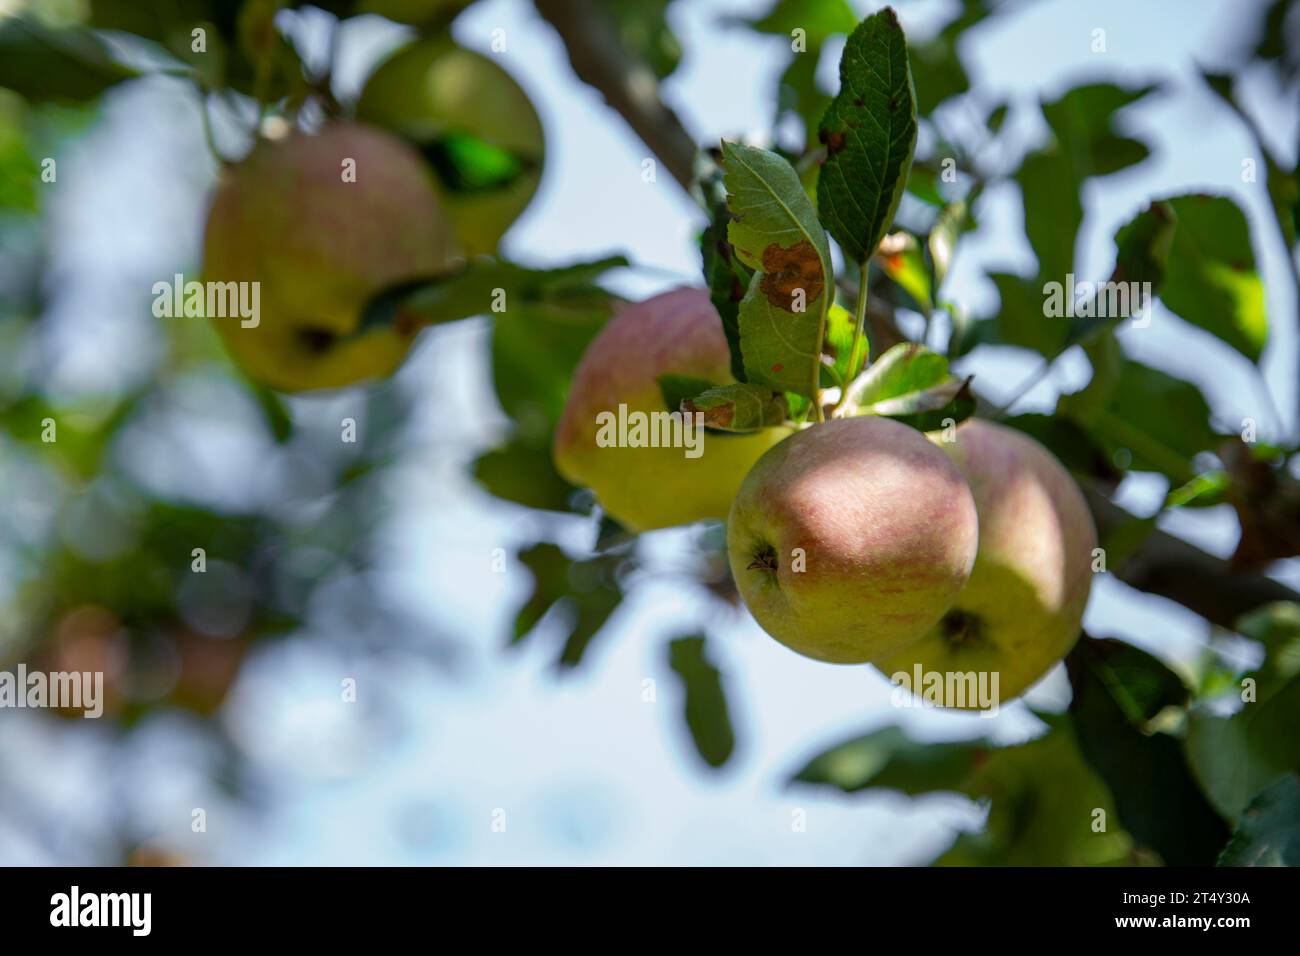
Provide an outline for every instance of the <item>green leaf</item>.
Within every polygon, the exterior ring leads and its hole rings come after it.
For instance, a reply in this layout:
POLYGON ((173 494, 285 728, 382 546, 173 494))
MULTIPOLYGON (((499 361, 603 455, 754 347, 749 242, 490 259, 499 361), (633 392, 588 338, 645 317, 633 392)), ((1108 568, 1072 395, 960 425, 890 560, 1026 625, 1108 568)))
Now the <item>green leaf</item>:
POLYGON ((1106 287, 1098 289, 1091 302, 1078 309, 1069 322, 1069 332, 1061 350, 1076 343, 1086 341, 1102 329, 1111 327, 1145 309, 1149 310, 1164 281, 1165 270, 1176 229, 1176 215, 1168 202, 1154 202, 1116 232, 1116 263, 1106 287), (1077 312, 1087 312, 1092 314, 1083 316, 1077 312))
POLYGON ((993 273, 989 275, 998 291, 1000 302, 996 317, 997 341, 1033 350, 1045 356, 1055 356, 1064 348, 1069 323, 1065 319, 1049 318, 1045 315, 1045 296, 1041 284, 1012 274, 993 273))
POLYGON ((604 554, 612 552, 627 551, 634 546, 636 534, 625 527, 606 513, 601 513, 594 550, 599 554, 604 554))
POLYGON ((736 745, 722 675, 706 654, 706 639, 702 635, 673 639, 669 645, 669 665, 680 680, 684 693, 684 719, 699 756, 711 767, 721 767, 730 757, 736 745))
POLYGON ((950 378, 947 359, 917 343, 904 342, 894 346, 876 359, 848 388, 848 402, 859 407, 871 406, 887 400, 926 390, 947 383, 950 378))
POLYGON ((906 292, 922 315, 929 315, 933 308, 931 292, 934 283, 923 250, 915 237, 907 233, 897 233, 888 235, 878 249, 875 257, 885 275, 906 292))
POLYGON ((587 561, 573 561, 554 544, 540 543, 519 553, 519 559, 531 572, 534 583, 532 592, 516 618, 512 643, 519 643, 554 608, 563 625, 564 643, 557 663, 562 670, 576 667, 582 660, 590 644, 600 632, 621 601, 621 594, 614 581, 615 570, 623 558, 618 554, 602 555, 587 561))
POLYGON ((749 24, 755 31, 792 38, 794 30, 803 30, 803 38, 809 48, 819 47, 827 40, 837 34, 848 34, 859 22, 848 0, 777 0, 766 14, 756 19, 739 21, 749 24))
POLYGON ((519 560, 531 573, 533 578, 533 587, 528 598, 515 618, 511 643, 518 643, 530 633, 556 601, 566 593, 569 559, 559 547, 548 543, 539 543, 517 555, 519 560))
POLYGON ((1267 645, 1273 645, 1300 638, 1300 603, 1284 601, 1270 603, 1259 608, 1242 617, 1236 624, 1236 630, 1243 635, 1267 645))
POLYGON ((501 447, 487 452, 478 458, 473 467, 474 477, 488 492, 496 497, 535 509, 561 512, 569 510, 569 501, 577 489, 558 474, 548 445, 516 439, 501 447))
POLYGON ((516 424, 515 436, 540 448, 550 448, 553 428, 557 424, 566 402, 572 375, 587 346, 603 325, 608 315, 608 303, 604 310, 576 311, 570 315, 557 315, 552 310, 526 308, 497 316, 492 329, 492 374, 497 396, 503 410, 516 424))
POLYGON ((1269 685, 1287 681, 1300 674, 1300 603, 1284 601, 1270 603, 1254 610, 1237 621, 1235 629, 1241 634, 1264 645, 1267 657, 1259 673, 1259 682, 1269 685))
POLYGON ((974 414, 976 404, 969 387, 971 378, 958 379, 948 374, 948 359, 915 343, 899 343, 881 356, 847 388, 845 406, 847 415, 878 415, 896 420, 922 431, 929 431, 959 423, 974 414))
POLYGON ((625 256, 614 256, 554 269, 530 269, 499 259, 480 257, 447 274, 402 283, 380 291, 366 304, 357 335, 377 326, 389 326, 398 321, 399 311, 403 320, 435 324, 501 312, 506 319, 527 310, 529 315, 544 315, 561 322, 607 317, 611 307, 610 296, 594 282, 606 272, 629 265, 625 256))
POLYGON ((931 279, 930 299, 937 304, 940 290, 948 272, 958 238, 967 221, 967 207, 965 201, 946 205, 930 230, 926 242, 927 266, 931 279))
POLYGON ((725 182, 721 167, 711 162, 693 186, 694 195, 709 215, 710 223, 702 233, 700 241, 704 279, 710 293, 710 298, 721 319, 729 350, 732 376, 739 382, 747 381, 740 339, 739 309, 753 273, 739 261, 728 239, 728 229, 732 214, 728 208, 725 182))
POLYGON ((621 602, 621 593, 608 586, 604 586, 582 593, 574 594, 564 600, 570 604, 575 616, 573 627, 563 646, 557 664, 563 670, 576 668, 581 664, 591 644, 602 632, 609 619, 621 602))
POLYGON ((1240 823, 1217 861, 1219 866, 1300 866, 1300 775, 1292 773, 1281 778, 1255 796, 1244 812, 1240 823))
POLYGON ((831 96, 823 91, 817 83, 817 73, 820 60, 820 47, 794 53, 790 63, 778 81, 777 100, 777 111, 774 126, 778 128, 785 117, 790 116, 797 118, 802 128, 804 149, 814 142, 820 121, 831 101, 831 96))
POLYGON ((1133 219, 1118 230, 1115 239, 1117 249, 1116 261, 1111 280, 1119 282, 1149 282, 1157 289, 1162 285, 1177 225, 1177 213, 1168 201, 1154 201, 1133 219))
POLYGON ((944 207, 946 200, 939 187, 941 171, 936 163, 928 166, 915 161, 911 166, 908 174, 906 191, 922 202, 937 209, 944 207))
POLYGON ((1180 483, 1188 482, 1196 473, 1191 461, 1198 453, 1213 448, 1218 441, 1209 421, 1209 406, 1199 389, 1192 384, 1131 360, 1124 360, 1114 381, 1098 380, 1080 392, 1062 396, 1057 405, 1057 412, 1081 425, 1113 461, 1120 451, 1131 455, 1131 466, 1134 470, 1159 472, 1180 483))
POLYGON ((1023 197, 1025 231, 1038 261, 1038 282, 1033 284, 1038 322, 1048 326, 1052 342, 1058 347, 1065 332, 1064 322, 1047 323, 1043 316, 1042 285, 1049 281, 1064 282, 1067 274, 1072 273, 1078 232, 1083 219, 1080 191, 1082 179, 1071 158, 1058 147, 1030 154, 1016 175, 1023 197))
POLYGON ((674 374, 665 374, 657 378, 666 409, 673 412, 681 410, 683 403, 714 387, 714 383, 706 379, 674 374))
POLYGON ((737 257, 755 271, 740 306, 739 323, 747 381, 811 397, 819 390, 820 358, 825 314, 834 291, 827 238, 793 168, 781 157, 770 151, 724 142, 725 181, 732 218, 728 236, 737 257))
POLYGON ((1129 836, 1112 822, 1103 833, 1091 829, 1098 808, 1112 821, 1116 812, 1107 790, 1079 753, 1068 723, 1051 727, 1045 736, 1017 746, 998 747, 983 739, 955 742, 925 742, 914 740, 897 727, 887 727, 843 743, 817 756, 793 777, 793 782, 827 786, 850 793, 871 789, 891 789, 912 796, 951 790, 990 805, 985 831, 976 835, 964 835, 935 862, 944 865, 1078 865, 1126 862, 1132 848, 1129 836))
POLYGON ((15 97, 7 103, 0 101, 0 211, 15 210, 32 214, 38 211, 37 187, 40 182, 41 168, 33 152, 34 144, 29 141, 29 134, 23 121, 28 111, 25 103, 15 97))
MULTIPOLYGON (((1263 142, 1259 128, 1249 113, 1243 109, 1233 90, 1232 76, 1222 74, 1214 74, 1202 72, 1202 77, 1213 91, 1234 111, 1253 136, 1257 148, 1262 155, 1266 166, 1267 175, 1266 182, 1274 213, 1287 248, 1295 246, 1300 228, 1300 169, 1285 170, 1263 142)), ((1284 10, 1284 4, 1279 0, 1273 10, 1284 10)))
POLYGON ((1246 218, 1231 199, 1205 195, 1190 195, 1167 200, 1178 218, 1161 297, 1167 307, 1182 318, 1216 336, 1253 361, 1259 361, 1268 335, 1264 285, 1256 267, 1246 218))
POLYGON ((1123 475, 1113 467, 1108 456, 1076 422, 1058 416, 1041 414, 1021 414, 1004 419, 1003 424, 1021 430, 1041 443, 1070 471, 1108 481, 1118 481, 1123 475))
MULTIPOLYGON (((157 43, 163 50, 192 69, 204 86, 214 89, 229 87, 268 103, 288 97, 299 103, 308 91, 304 67, 293 45, 274 26, 275 17, 284 3, 280 0, 246 0, 242 4, 223 0, 170 0, 166 3, 131 0, 90 0, 92 20, 96 27, 131 33, 157 43), (203 29, 205 49, 195 51, 193 30, 203 29)), ((316 5, 327 6, 326 0, 316 5)))
POLYGON ((1156 87, 1148 86, 1130 89, 1104 83, 1074 87, 1055 102, 1043 104, 1043 112, 1061 147, 1071 158, 1075 167, 1083 177, 1107 175, 1142 161, 1150 154, 1148 148, 1139 141, 1117 134, 1114 124, 1114 114, 1151 93, 1156 87))
POLYGON ((990 113, 985 122, 990 132, 995 136, 999 133, 1004 123, 1009 111, 1009 104, 1003 103, 995 107, 990 113))
POLYGON ((259 383, 249 380, 247 385, 264 416, 267 425, 275 441, 280 444, 286 443, 294 435, 294 424, 283 397, 278 393, 259 383))
POLYGON ((954 378, 928 389, 880 402, 861 410, 865 413, 887 417, 923 432, 928 432, 957 425, 974 415, 977 404, 970 390, 971 377, 961 380, 954 378))
POLYGON ((854 350, 856 323, 854 314, 836 303, 828 311, 826 332, 823 344, 823 352, 830 360, 829 364, 823 363, 823 384, 842 387, 854 378, 865 362, 870 352, 870 346, 867 329, 857 341, 857 346, 854 350))
POLYGON ((763 386, 741 383, 709 388, 682 403, 682 411, 692 414, 702 413, 706 427, 737 433, 754 432, 784 423, 790 413, 784 395, 763 386))
POLYGON ((888 7, 865 19, 848 38, 840 63, 841 88, 822 121, 819 135, 828 152, 817 185, 818 214, 845 254, 858 263, 866 262, 890 225, 906 185, 917 136, 916 101, 903 33, 893 9, 888 7))
MULTIPOLYGON (((1074 329, 1066 321, 1044 320, 1044 294, 1047 283, 1064 283, 1073 270, 1078 233, 1084 217, 1080 193, 1087 177, 1107 174, 1146 157, 1146 149, 1142 144, 1116 135, 1112 128, 1114 112, 1144 96, 1150 89, 1127 90, 1107 84, 1074 88, 1058 101, 1043 104, 1043 111, 1056 136, 1056 142, 1027 156, 1015 177, 1022 193, 1026 234, 1038 260, 1037 280, 1029 283, 1015 276, 993 276, 1003 300, 998 327, 1004 341, 1054 356, 1101 323, 1082 319, 1074 329)), ((1123 256, 1143 236, 1124 236, 1123 256)))
POLYGON ((984 739, 956 742, 926 742, 915 740, 899 727, 890 726, 841 743, 818 755, 792 777, 792 782, 827 786, 850 793, 872 788, 897 790, 911 796, 938 791, 961 791, 974 770, 995 747, 984 739))
POLYGON ((116 84, 140 75, 137 71, 116 61, 108 48, 93 31, 75 27, 51 28, 34 19, 16 16, 0 17, 0 86, 13 90, 30 102, 82 102, 94 99, 116 84))
POLYGON ((1300 677, 1295 677, 1275 688, 1258 686, 1258 702, 1246 702, 1240 712, 1230 717, 1219 717, 1202 710, 1194 710, 1190 715, 1185 743, 1190 764, 1211 802, 1227 819, 1238 819, 1254 795, 1284 774, 1300 769, 1300 737, 1294 731, 1300 724, 1300 677))
POLYGON ((1190 693, 1180 677, 1151 655, 1121 642, 1083 637, 1066 659, 1073 692, 1070 708, 1081 753, 1106 782, 1114 798, 1121 823, 1139 841, 1155 850, 1169 865, 1210 865, 1227 836, 1227 828, 1204 798, 1188 768, 1178 739, 1154 729, 1153 722, 1165 709, 1185 707, 1190 693))
POLYGON ((681 47, 670 27, 666 15, 670 0, 619 0, 618 3, 604 4, 600 6, 613 20, 622 55, 645 63, 659 80, 663 80, 675 70, 681 58, 681 47))
POLYGON ((1166 497, 1163 507, 1167 509, 1182 507, 1209 507, 1225 503, 1230 485, 1229 475, 1223 470, 1213 470, 1196 476, 1181 486, 1171 488, 1166 497))
POLYGON ((1107 788, 1081 754, 1068 721, 1029 743, 994 750, 960 789, 971 798, 989 803, 988 818, 982 833, 961 835, 952 848, 936 860, 935 865, 1064 866, 1132 864, 1133 858, 1132 838, 1118 823, 1116 806, 1107 788), (1093 829, 1102 818, 1104 813, 1105 830, 1093 829))

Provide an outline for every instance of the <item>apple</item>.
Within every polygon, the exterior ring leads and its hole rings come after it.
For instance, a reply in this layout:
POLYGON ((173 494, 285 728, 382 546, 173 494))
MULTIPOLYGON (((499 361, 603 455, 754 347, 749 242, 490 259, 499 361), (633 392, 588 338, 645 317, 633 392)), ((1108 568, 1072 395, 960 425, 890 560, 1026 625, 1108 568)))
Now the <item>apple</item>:
POLYGON ((749 467, 770 447, 790 433, 786 427, 773 427, 754 434, 726 434, 710 431, 699 434, 698 457, 690 457, 683 447, 632 447, 601 442, 601 431, 610 418, 667 412, 658 377, 673 374, 703 379, 715 385, 732 383, 729 352, 721 321, 706 292, 684 287, 622 309, 593 339, 578 365, 557 430, 553 450, 558 470, 571 482, 591 488, 606 511, 626 527, 642 531, 725 517, 749 467))
POLYGON ((467 256, 494 252, 500 239, 533 198, 541 178, 545 149, 542 124, 528 96, 493 58, 459 47, 446 38, 423 39, 400 49, 380 65, 366 83, 357 107, 357 118, 392 131, 416 145, 438 174, 440 197, 467 256))
POLYGON ((978 532, 975 502, 957 467, 920 432, 887 418, 860 417, 817 423, 779 443, 758 460, 740 488, 727 521, 727 547, 731 570, 744 603, 766 632, 801 655, 832 663, 862 663, 900 651, 929 632, 941 619, 966 584, 975 560, 978 532))
MULTIPOLYGON (((1014 699, 1035 683, 1072 648, 1078 638, 1092 580, 1091 563, 1097 539, 1094 523, 1080 490, 1063 466, 1033 438, 1006 426, 972 418, 956 429, 952 443, 937 442, 951 457, 970 485, 979 517, 979 551, 971 578, 939 625, 917 643, 876 663, 885 676, 904 674, 913 682, 918 664, 922 673, 998 675, 998 703, 1014 699)), ((979 709, 979 702, 967 699, 964 709, 979 709)), ((949 707, 962 701, 944 701, 949 707)))
POLYGON ((259 283, 257 321, 211 316, 233 357, 252 378, 284 391, 339 387, 391 374, 405 358, 420 325, 401 321, 364 330, 359 328, 365 303, 386 286, 443 272, 459 257, 459 247, 438 199, 430 173, 415 150, 388 132, 358 124, 339 122, 326 125, 318 134, 293 132, 281 140, 260 142, 244 161, 223 169, 205 229, 203 275, 207 283, 259 283))

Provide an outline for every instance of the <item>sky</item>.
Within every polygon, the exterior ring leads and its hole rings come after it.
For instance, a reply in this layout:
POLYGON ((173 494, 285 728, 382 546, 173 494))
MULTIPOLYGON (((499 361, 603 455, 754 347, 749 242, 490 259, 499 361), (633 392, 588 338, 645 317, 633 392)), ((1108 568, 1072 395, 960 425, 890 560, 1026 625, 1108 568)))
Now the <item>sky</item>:
MULTIPOLYGON (((220 716, 265 783, 260 812, 254 815, 211 790, 206 772, 219 759, 180 715, 154 718, 126 744, 135 812, 160 841, 205 862, 340 864, 923 864, 983 817, 981 809, 955 796, 835 795, 785 785, 791 773, 826 746, 893 722, 928 740, 986 735, 1010 743, 1037 732, 1023 704, 1011 704, 995 719, 894 708, 886 681, 868 667, 833 667, 799 657, 769 638, 744 614, 713 621, 711 647, 730 689, 739 752, 720 774, 703 768, 685 737, 663 637, 699 625, 699 596, 663 580, 639 585, 577 673, 558 680, 551 669, 558 635, 541 632, 514 653, 501 646, 529 582, 522 566, 492 571, 490 553, 521 539, 530 519, 475 488, 462 466, 503 434, 482 347, 489 327, 478 320, 429 330, 398 379, 418 400, 409 456, 393 476, 394 513, 377 575, 393 606, 409 610, 434 635, 453 634, 464 652, 453 674, 406 650, 345 664, 358 668, 359 704, 338 705, 339 663, 305 635, 270 646, 250 663, 220 716), (189 832, 194 806, 208 809, 208 833, 189 832)), ((1268 230, 1262 188, 1240 182, 1241 159, 1254 154, 1243 130, 1211 94, 1188 85, 1195 60, 1213 61, 1230 24, 1229 5, 1189 0, 1074 3, 1030 3, 969 32, 962 47, 973 86, 991 100, 1011 98, 1013 139, 1030 144, 1045 134, 1033 104, 1090 77, 1164 83, 1168 89, 1123 114, 1123 128, 1147 139, 1154 151, 1147 163, 1087 188, 1080 277, 1102 277, 1110 270, 1113 231, 1152 197, 1196 189, 1232 195, 1250 217, 1275 319, 1264 365, 1283 426, 1297 426, 1297 343, 1283 273, 1282 249, 1268 230), (1107 53, 1090 52, 1095 28, 1106 29, 1107 53)), ((213 174, 191 97, 166 80, 113 93, 101 121, 64 162, 76 184, 53 207, 55 275, 79 277, 59 285, 49 318, 66 333, 48 355, 57 389, 94 390, 149 373, 154 352, 142 287, 198 259, 205 189, 213 174)), ((539 196, 506 239, 504 254, 528 264, 552 265, 624 251, 636 265, 615 280, 620 293, 639 296, 698 281, 698 213, 665 171, 649 184, 640 175, 648 150, 570 69, 558 40, 523 0, 481 0, 455 24, 458 41, 488 53, 493 28, 507 30, 502 63, 534 98, 547 131, 547 169, 539 196)), ((782 41, 719 25, 725 15, 761 13, 767 3, 692 1, 671 10, 686 56, 664 92, 698 142, 767 137, 782 41)), ((0 826, 0 862, 77 858, 76 821, 98 819, 124 802, 104 781, 108 730, 26 720, 0 744, 0 760, 32 769, 27 798, 64 811, 70 822, 52 846, 0 826)), ((1223 422, 1257 416, 1264 436, 1279 428, 1240 356, 1159 310, 1150 328, 1120 333, 1130 354, 1198 383, 1223 422)), ((1195 660, 1208 638, 1206 623, 1171 603, 1099 576, 1084 624, 1091 634, 1122 637, 1176 662, 1195 660)), ((977 314, 997 302, 984 270, 1032 268, 1014 188, 994 190, 955 261, 945 293, 977 314)), ((185 438, 198 466, 152 480, 196 495, 244 495, 258 451, 235 420, 215 414, 185 438)), ((344 91, 404 34, 369 21, 350 27, 339 72, 344 91)), ((1229 510, 1163 517, 1162 525, 1218 555, 1231 553, 1237 526, 1229 510)), ((981 388, 997 398, 1034 370, 1024 357, 995 349, 968 364, 981 388)), ((1083 384, 1087 363, 1071 355, 1017 408, 1051 411, 1057 394, 1083 384)), ((1138 513, 1152 513, 1166 490, 1160 478, 1127 479, 1119 499, 1138 513)), ((1063 707, 1069 689, 1059 667, 1028 698, 1040 706, 1063 707)), ((900 3, 904 29, 925 31, 944 2, 900 3)), ((649 542, 660 562, 670 562, 690 531, 668 531, 649 542)), ((1246 87, 1267 120, 1277 113, 1270 89, 1250 76, 1246 87)), ((342 401, 300 399, 302 415, 328 421, 342 401)), ((821 65, 828 83, 835 76, 836 47, 821 65)), ((1280 128, 1277 141, 1295 143, 1297 130, 1280 128)), ((1294 561, 1279 576, 1300 585, 1294 561)))

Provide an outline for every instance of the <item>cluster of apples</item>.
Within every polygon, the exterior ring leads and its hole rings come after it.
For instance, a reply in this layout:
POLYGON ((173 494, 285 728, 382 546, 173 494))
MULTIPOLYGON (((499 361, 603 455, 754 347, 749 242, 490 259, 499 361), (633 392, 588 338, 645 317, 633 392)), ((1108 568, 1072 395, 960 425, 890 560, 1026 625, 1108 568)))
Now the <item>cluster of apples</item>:
POLYGON ((397 51, 379 66, 366 83, 352 119, 333 119, 316 132, 294 131, 279 139, 260 141, 246 159, 223 168, 205 231, 204 279, 210 282, 260 282, 261 316, 253 328, 221 319, 215 323, 233 357, 254 379, 284 392, 338 387, 391 374, 402 363, 421 325, 399 314, 395 323, 361 328, 365 304, 380 291, 405 282, 444 274, 469 257, 489 252, 530 201, 540 181, 544 148, 542 125, 530 100, 509 74, 489 58, 438 38, 418 41, 397 51))
POLYGON ((1041 678, 1076 642, 1089 592, 1096 531, 1082 494, 1069 474, 1048 451, 1021 431, 973 418, 946 434, 924 434, 904 424, 873 416, 834 419, 797 429, 781 426, 746 435, 708 434, 703 454, 693 459, 670 447, 606 447, 596 443, 596 415, 621 405, 646 414, 665 410, 658 377, 673 373, 731 383, 728 346, 719 317, 706 293, 683 288, 626 308, 601 331, 578 366, 555 442, 556 464, 569 480, 591 487, 608 513, 636 531, 708 519, 726 519, 729 563, 743 602, 766 632, 801 655, 836 664, 872 663, 886 673, 997 673, 1002 700, 1017 697, 1041 678))

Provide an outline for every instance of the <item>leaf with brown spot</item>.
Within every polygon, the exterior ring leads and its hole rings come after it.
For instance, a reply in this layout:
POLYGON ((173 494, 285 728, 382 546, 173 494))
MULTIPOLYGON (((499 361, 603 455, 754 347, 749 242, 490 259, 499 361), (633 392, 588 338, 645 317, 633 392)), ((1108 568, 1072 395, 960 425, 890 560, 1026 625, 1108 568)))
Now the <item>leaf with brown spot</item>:
POLYGON ((824 286, 823 264, 812 244, 806 240, 786 249, 773 242, 763 252, 763 277, 760 283, 761 292, 777 307, 788 312, 793 312, 797 293, 802 290, 804 304, 820 297, 824 286))
POLYGON ((833 283, 828 240, 795 170, 785 159, 769 151, 737 144, 723 143, 725 176, 731 220, 727 235, 737 258, 754 272, 739 309, 740 341, 747 381, 813 398, 819 388, 821 347, 833 283))
POLYGON ((702 414, 705 426, 731 432, 752 432, 782 424, 788 416, 788 407, 783 395, 767 387, 748 384, 733 384, 708 389, 695 397, 682 402, 682 411, 692 414, 702 414))

